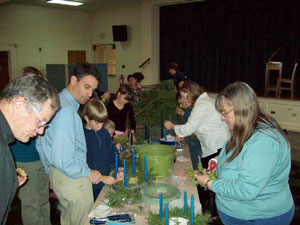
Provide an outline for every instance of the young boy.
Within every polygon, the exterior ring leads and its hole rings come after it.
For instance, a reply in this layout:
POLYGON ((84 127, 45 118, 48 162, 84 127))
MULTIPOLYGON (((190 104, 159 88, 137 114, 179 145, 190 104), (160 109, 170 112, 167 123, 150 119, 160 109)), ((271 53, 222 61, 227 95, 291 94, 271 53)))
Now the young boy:
POLYGON ((105 105, 99 100, 91 99, 84 107, 82 115, 85 122, 84 127, 84 132, 86 140, 87 148, 87 161, 89 168, 99 171, 102 175, 102 181, 98 184, 93 184, 93 190, 94 200, 96 200, 101 191, 105 184, 112 185, 119 181, 123 179, 123 175, 121 162, 118 156, 118 171, 117 178, 115 179, 109 175, 111 170, 111 166, 114 166, 115 162, 115 155, 118 151, 112 141, 111 136, 107 129, 102 129, 104 123, 108 117, 107 111, 105 105))
MULTIPOLYGON (((107 129, 110 134, 112 138, 114 138, 115 132, 115 123, 112 121, 108 119, 109 120, 106 120, 103 126, 103 128, 107 129)), ((122 143, 115 143, 116 148, 119 150, 120 150, 121 144, 122 143)))

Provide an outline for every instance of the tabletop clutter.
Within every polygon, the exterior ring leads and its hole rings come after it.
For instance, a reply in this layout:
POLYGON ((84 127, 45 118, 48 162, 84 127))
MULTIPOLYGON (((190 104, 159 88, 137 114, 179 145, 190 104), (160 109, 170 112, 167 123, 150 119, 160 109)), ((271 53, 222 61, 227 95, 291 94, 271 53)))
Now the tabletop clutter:
MULTIPOLYGON (((123 163, 124 181, 121 181, 110 187, 103 201, 89 215, 91 224, 136 224, 135 217, 141 215, 146 218, 145 224, 155 225, 164 224, 187 224, 207 224, 210 220, 210 214, 202 214, 201 209, 201 205, 197 197, 195 202, 195 196, 184 190, 184 195, 182 199, 181 192, 178 188, 180 185, 184 185, 188 182, 194 182, 188 178, 187 173, 181 176, 177 176, 173 168, 177 155, 178 162, 185 162, 190 160, 178 153, 183 150, 176 151, 176 143, 175 138, 171 134, 167 135, 165 129, 163 137, 159 141, 149 138, 149 128, 145 123, 145 139, 144 144, 138 145, 133 145, 131 136, 128 143, 121 146, 119 153, 123 163)), ((115 169, 118 168, 118 157, 116 153, 115 162, 115 169)), ((116 169, 112 172, 112 176, 116 177, 118 171, 116 169)))

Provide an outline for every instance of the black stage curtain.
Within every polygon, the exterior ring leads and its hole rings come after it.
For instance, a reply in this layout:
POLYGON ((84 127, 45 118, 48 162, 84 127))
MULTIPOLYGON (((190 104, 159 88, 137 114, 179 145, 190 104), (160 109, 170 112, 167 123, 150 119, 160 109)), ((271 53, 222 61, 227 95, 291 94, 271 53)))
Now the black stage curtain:
MULTIPOLYGON (((201 2, 188 3, 160 7, 160 65, 161 79, 167 79, 167 62, 173 61, 178 63, 182 71, 188 74, 190 78, 198 83, 209 91, 220 91, 228 84, 238 80, 246 82, 258 93, 264 93, 265 64, 274 51, 278 51, 272 61, 283 61, 283 77, 290 77, 295 63, 299 63, 300 25, 300 1, 294 0, 282 0, 278 1, 272 0, 208 0, 201 2)), ((300 84, 300 77, 296 73, 296 95, 300 94, 297 88, 300 84)))

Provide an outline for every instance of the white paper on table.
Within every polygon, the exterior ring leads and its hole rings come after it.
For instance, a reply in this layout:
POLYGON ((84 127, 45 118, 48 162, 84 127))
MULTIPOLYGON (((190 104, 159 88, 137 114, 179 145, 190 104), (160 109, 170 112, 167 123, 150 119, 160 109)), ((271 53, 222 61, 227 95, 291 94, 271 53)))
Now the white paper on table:
MULTIPOLYGON (((178 208, 184 208, 184 200, 182 199, 176 199, 178 200, 174 200, 169 203, 169 208, 172 209, 177 207, 178 208)), ((199 201, 194 201, 194 213, 197 214, 201 213, 202 211, 202 207, 199 201)), ((190 206, 190 199, 187 199, 187 204, 189 208, 190 206)))
POLYGON ((169 225, 179 225, 177 224, 182 225, 188 225, 189 220, 181 217, 171 217, 169 223, 169 225))
POLYGON ((112 208, 106 205, 102 204, 101 204, 91 212, 91 213, 87 216, 91 218, 98 217, 104 217, 108 216, 112 209, 112 208))
POLYGON ((189 159, 183 156, 179 156, 175 159, 178 160, 180 162, 186 162, 191 161, 189 159))

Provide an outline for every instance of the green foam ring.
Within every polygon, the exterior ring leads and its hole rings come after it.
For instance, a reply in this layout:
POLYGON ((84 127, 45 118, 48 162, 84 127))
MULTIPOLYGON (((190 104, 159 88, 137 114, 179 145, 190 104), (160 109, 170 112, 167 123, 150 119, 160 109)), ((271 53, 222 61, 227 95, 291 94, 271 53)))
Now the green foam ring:
POLYGON ((181 194, 180 190, 175 186, 171 184, 161 183, 155 183, 151 184, 147 184, 144 188, 144 192, 142 195, 142 200, 147 203, 153 205, 159 204, 159 195, 162 194, 163 196, 163 201, 166 202, 170 202, 174 200, 179 199, 181 194))
POLYGON ((168 145, 158 144, 150 144, 146 145, 143 145, 137 148, 136 151, 140 159, 139 160, 139 166, 142 171, 144 168, 144 160, 140 160, 146 155, 147 161, 147 166, 148 172, 151 168, 153 174, 157 174, 157 178, 161 178, 169 176, 169 169, 173 166, 176 153, 176 149, 173 147, 168 145))

